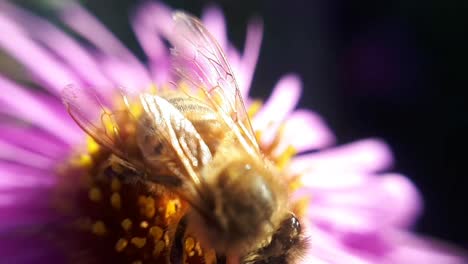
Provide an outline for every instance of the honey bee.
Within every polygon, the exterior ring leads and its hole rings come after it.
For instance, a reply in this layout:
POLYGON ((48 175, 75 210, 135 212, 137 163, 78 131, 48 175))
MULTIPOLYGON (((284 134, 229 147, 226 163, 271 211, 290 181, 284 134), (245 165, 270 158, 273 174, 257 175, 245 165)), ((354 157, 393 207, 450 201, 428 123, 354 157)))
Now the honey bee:
MULTIPOLYGON (((286 184, 269 160, 263 155, 255 136, 233 73, 220 46, 198 19, 182 12, 174 12, 173 17, 174 29, 167 38, 172 47, 172 67, 177 76, 176 85, 184 85, 189 88, 154 92, 124 89, 119 89, 120 108, 87 89, 71 86, 65 88, 62 97, 69 113, 79 126, 99 144, 113 153, 123 165, 135 172, 133 177, 150 184, 159 184, 176 193, 189 204, 191 209, 179 222, 175 240, 187 230, 191 230, 205 247, 215 249, 218 263, 238 263, 251 264, 274 263, 295 263, 305 247, 305 241, 299 221, 289 208, 286 184), (121 122, 130 119, 136 122, 121 122)), ((182 263, 177 254, 177 246, 173 246, 170 258, 171 263, 182 263)))

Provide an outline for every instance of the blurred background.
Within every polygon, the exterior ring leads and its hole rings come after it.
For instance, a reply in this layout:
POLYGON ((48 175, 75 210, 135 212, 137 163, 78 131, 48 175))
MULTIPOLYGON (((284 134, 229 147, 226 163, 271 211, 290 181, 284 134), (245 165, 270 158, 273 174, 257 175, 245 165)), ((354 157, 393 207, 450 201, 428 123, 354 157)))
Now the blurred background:
MULTIPOLYGON (((222 8, 227 18, 230 38, 239 48, 244 40, 247 21, 254 16, 262 16, 265 26, 265 34, 252 92, 253 96, 265 98, 279 77, 288 72, 298 72, 304 81, 304 92, 299 106, 310 108, 322 115, 336 134, 340 144, 368 137, 380 137, 390 144, 396 158, 396 164, 392 170, 400 172, 411 178, 421 191, 425 200, 425 210, 416 227, 417 232, 445 239, 464 247, 468 247, 467 158, 464 142, 468 131, 468 100, 464 93, 468 86, 468 74, 466 73, 468 24, 468 1, 456 0, 439 1, 433 0, 312 0, 306 1, 294 0, 280 1, 240 0, 198 1, 166 0, 166 4, 199 15, 203 7, 214 4, 222 8)), ((129 0, 84 0, 79 1, 100 18, 129 47, 143 59, 143 55, 128 24, 128 15, 138 2, 129 0)), ((61 1, 48 0, 32 1, 15 1, 37 9, 44 14, 48 15, 47 6, 61 1)), ((0 64, 8 64, 3 59, 0 64)))

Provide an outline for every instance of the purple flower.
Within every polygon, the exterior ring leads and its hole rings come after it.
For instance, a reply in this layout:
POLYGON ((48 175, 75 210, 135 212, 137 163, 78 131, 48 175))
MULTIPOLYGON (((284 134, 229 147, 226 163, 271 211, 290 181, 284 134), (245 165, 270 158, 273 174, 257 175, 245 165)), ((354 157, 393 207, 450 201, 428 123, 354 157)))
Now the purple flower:
MULTIPOLYGON (((148 60, 144 65, 91 15, 79 6, 72 4, 64 6, 58 13, 64 25, 81 37, 85 45, 47 21, 5 2, 0 2, 0 48, 24 66, 32 83, 23 85, 0 74, 0 127, 0 263, 61 262, 70 257, 75 261, 108 260, 136 261, 163 255, 166 235, 153 219, 162 218, 168 221, 177 214, 175 200, 165 197, 163 201, 116 179, 102 179, 100 168, 105 151, 88 138, 69 116, 60 101, 60 93, 65 86, 71 83, 84 87, 93 87, 101 95, 112 97, 112 87, 121 86, 133 88, 168 85, 170 64, 169 55, 161 37, 171 33, 171 9, 159 3, 148 3, 139 8, 133 17, 132 26, 148 60), (152 220, 137 221, 129 216, 143 215, 152 220), (29 85, 42 88, 30 90, 29 85)), ((404 175, 383 172, 392 165, 392 154, 385 143, 377 139, 368 139, 333 148, 334 136, 321 117, 309 110, 295 108, 301 93, 301 80, 292 73, 281 78, 264 104, 247 97, 262 40, 262 24, 256 20, 248 25, 245 50, 240 52, 228 42, 223 15, 217 8, 209 8, 201 19, 226 52, 252 117, 252 123, 265 153, 291 182, 291 203, 306 227, 309 244, 301 263, 462 263, 466 261, 464 254, 441 243, 414 235, 410 230, 422 208, 421 197, 411 182, 404 175)), ((209 256, 209 250, 200 255, 197 241, 186 239, 187 260, 209 256)))

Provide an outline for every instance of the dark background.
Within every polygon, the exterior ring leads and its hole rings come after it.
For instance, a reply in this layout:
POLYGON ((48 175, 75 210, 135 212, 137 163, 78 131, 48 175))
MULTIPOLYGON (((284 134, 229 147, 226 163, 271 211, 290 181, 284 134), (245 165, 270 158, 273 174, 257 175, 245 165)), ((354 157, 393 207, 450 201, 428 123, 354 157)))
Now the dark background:
MULTIPOLYGON (((252 95, 265 98, 279 77, 287 72, 297 72, 303 77, 304 91, 299 106, 313 109, 323 116, 336 134, 340 144, 368 137, 382 137, 393 149, 397 162, 392 170, 403 173, 412 179, 420 189, 425 199, 425 210, 417 225, 417 231, 451 241, 462 246, 468 246, 467 188, 466 149, 463 143, 468 131, 467 106, 468 101, 464 93, 467 88, 466 64, 467 60, 468 1, 406 0, 322 0, 298 1, 221 0, 214 2, 223 9, 227 18, 230 37, 239 47, 244 40, 245 29, 248 19, 257 14, 264 19, 265 27, 264 41, 254 81, 252 95)), ((128 23, 128 15, 138 2, 126 0, 84 1, 82 2, 108 26, 133 50, 142 56, 128 23)), ((168 0, 167 4, 199 15, 203 7, 214 1, 168 0)))

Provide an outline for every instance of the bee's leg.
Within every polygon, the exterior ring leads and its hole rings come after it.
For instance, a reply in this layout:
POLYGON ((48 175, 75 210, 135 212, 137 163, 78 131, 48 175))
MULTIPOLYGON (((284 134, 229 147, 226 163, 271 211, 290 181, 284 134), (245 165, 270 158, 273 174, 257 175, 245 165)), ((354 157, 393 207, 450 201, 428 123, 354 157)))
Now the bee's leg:
POLYGON ((180 220, 177 226, 175 233, 173 242, 171 246, 169 257, 169 260, 170 264, 182 264, 183 260, 184 248, 184 239, 185 233, 187 226, 187 217, 185 216, 180 219, 180 220))

